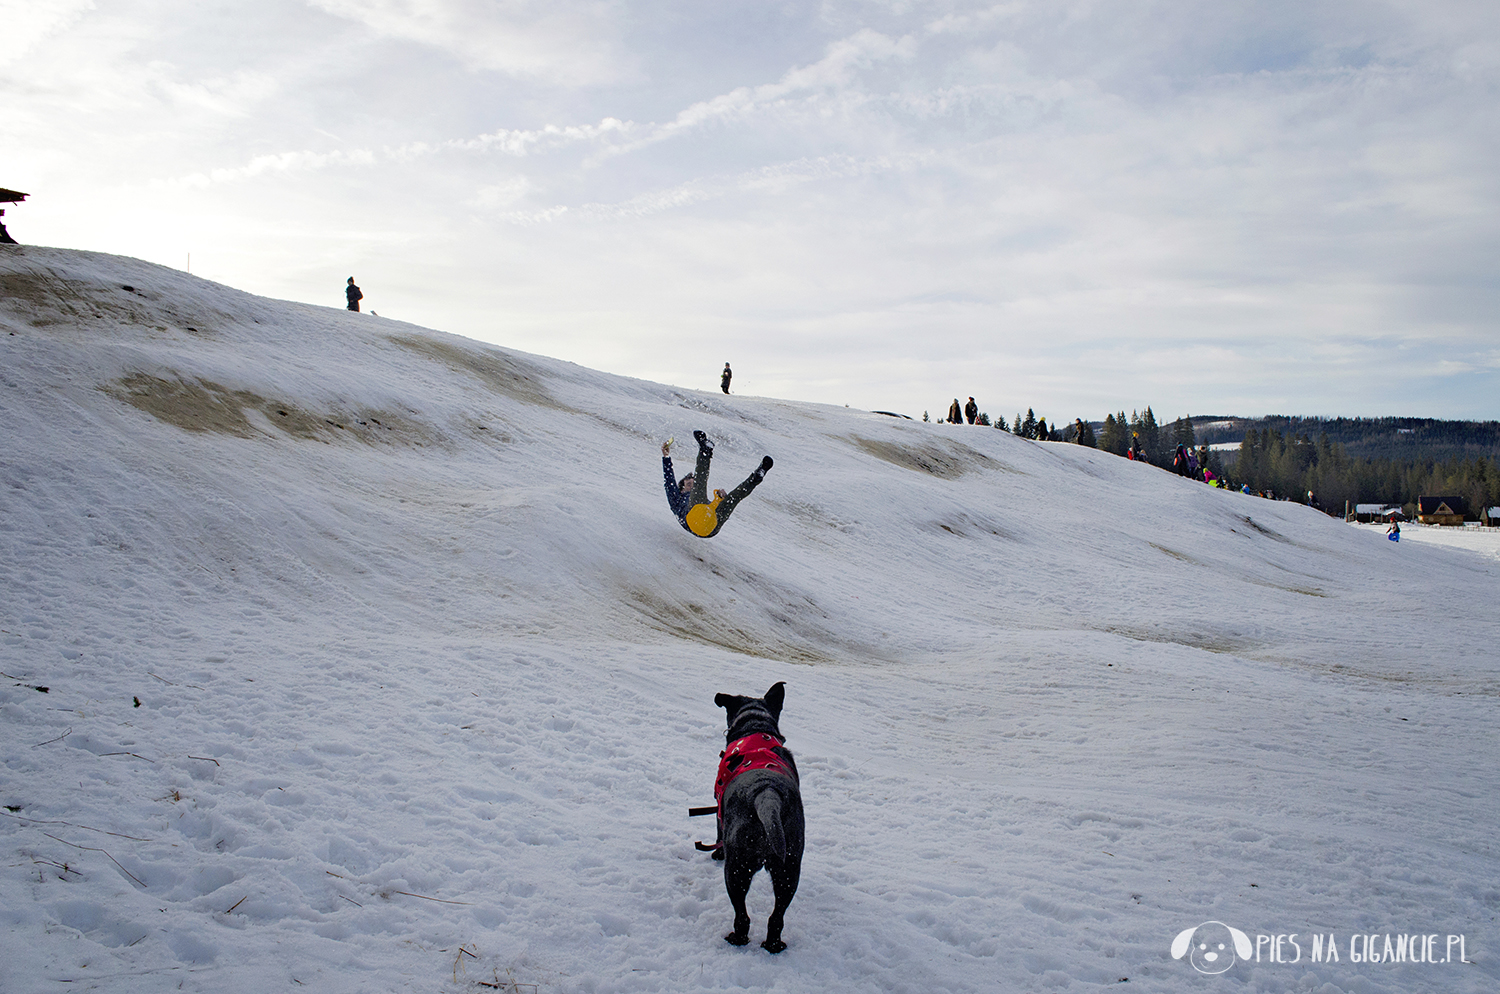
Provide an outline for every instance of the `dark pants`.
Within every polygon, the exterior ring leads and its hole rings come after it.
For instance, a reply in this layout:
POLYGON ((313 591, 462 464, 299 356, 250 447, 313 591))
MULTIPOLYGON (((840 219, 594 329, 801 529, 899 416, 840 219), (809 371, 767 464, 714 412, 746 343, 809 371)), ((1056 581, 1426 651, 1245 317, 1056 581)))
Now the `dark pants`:
MULTIPOLYGON (((753 470, 750 476, 726 495, 718 505, 715 512, 718 524, 708 537, 716 535, 723 526, 739 502, 749 495, 763 479, 763 474, 753 470)), ((712 452, 700 446, 695 466, 691 505, 710 504, 708 481, 712 452)))
POLYGON ((350 300, 347 306, 347 310, 355 312, 359 312, 360 308, 358 300, 350 300))

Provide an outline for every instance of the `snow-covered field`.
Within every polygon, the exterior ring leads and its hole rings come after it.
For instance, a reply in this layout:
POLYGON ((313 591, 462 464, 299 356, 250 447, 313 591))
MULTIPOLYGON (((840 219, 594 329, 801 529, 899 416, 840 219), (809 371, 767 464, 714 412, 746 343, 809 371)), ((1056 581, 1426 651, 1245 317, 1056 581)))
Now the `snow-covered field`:
MULTIPOLYGON (((1468 551, 1500 562, 1500 529, 1469 524, 1462 527, 1427 525, 1413 521, 1401 523, 1401 542, 1417 542, 1468 551)), ((1388 525, 1375 523, 1356 526, 1364 530, 1386 534, 1388 525)))
POLYGON ((127 258, 11 246, 0 249, 0 673, 0 990, 9 991, 631 992, 767 989, 785 992, 1086 990, 1119 984, 1150 991, 1485 992, 1499 989, 1500 561, 1351 526, 1303 507, 1218 491, 1092 449, 713 390, 720 354, 705 356, 703 392, 631 380, 365 315, 265 300, 127 258), (771 898, 763 875, 752 890, 752 946, 732 948, 720 867, 691 846, 714 829, 685 808, 708 802, 724 723, 715 692, 759 694, 778 679, 789 686, 782 726, 800 762, 809 826, 807 861, 779 957, 758 948, 771 898), (667 513, 657 448, 697 427, 718 440, 713 481, 728 488, 769 452, 777 466, 715 540, 693 538, 667 513), (1244 931, 1254 954, 1216 977, 1169 953, 1174 936, 1210 920, 1244 931))

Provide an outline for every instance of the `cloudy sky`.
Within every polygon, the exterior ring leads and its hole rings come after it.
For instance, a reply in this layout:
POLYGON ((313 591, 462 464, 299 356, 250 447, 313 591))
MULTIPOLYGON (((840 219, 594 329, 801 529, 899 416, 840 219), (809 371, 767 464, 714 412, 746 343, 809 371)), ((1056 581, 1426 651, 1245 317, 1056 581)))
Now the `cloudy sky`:
POLYGON ((4 218, 19 241, 115 252, 180 267, 255 293, 337 306, 352 274, 377 313, 623 374, 708 389, 728 359, 737 391, 939 416, 955 396, 1007 417, 1031 407, 1053 421, 1152 406, 1159 416, 1277 413, 1500 418, 1500 6, 1489 0, 1403 2, 1172 0, 1027 0, 1011 3, 729 0, 0 0, 0 184, 33 195, 4 218))

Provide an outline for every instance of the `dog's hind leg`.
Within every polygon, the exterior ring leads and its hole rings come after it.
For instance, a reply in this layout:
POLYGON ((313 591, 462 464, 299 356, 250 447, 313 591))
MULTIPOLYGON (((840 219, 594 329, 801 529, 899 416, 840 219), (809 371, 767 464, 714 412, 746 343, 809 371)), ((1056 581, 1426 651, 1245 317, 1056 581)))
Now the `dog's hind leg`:
POLYGON ((775 906, 767 922, 767 936, 761 946, 774 955, 788 948, 781 938, 785 914, 797 890, 800 874, 800 854, 795 854, 792 860, 779 864, 768 860, 766 867, 772 881, 775 895, 775 906))
POLYGON ((725 935, 724 939, 732 945, 743 946, 749 943, 750 918, 746 906, 746 899, 752 878, 759 868, 757 863, 743 858, 741 849, 726 845, 725 878, 726 889, 735 913, 733 931, 725 935))
POLYGON ((777 796, 769 791, 757 798, 757 809, 767 830, 768 840, 772 845, 765 864, 772 881, 775 897, 775 907, 767 922, 767 936, 762 945, 769 953, 779 953, 788 947, 781 937, 785 914, 798 888, 805 841, 805 824, 800 795, 794 788, 781 796, 786 806, 774 815, 761 810, 760 797, 777 796))

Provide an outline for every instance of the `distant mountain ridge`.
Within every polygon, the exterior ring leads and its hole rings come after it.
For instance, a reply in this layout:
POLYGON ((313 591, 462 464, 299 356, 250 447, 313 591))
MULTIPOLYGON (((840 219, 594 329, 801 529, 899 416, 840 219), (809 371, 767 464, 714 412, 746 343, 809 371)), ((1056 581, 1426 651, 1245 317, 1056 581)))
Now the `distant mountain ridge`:
POLYGON ((1393 417, 1373 418, 1332 418, 1274 415, 1257 418, 1195 416, 1191 418, 1198 441, 1204 445, 1242 441, 1248 431, 1272 429, 1289 436, 1305 435, 1314 442, 1325 434, 1330 442, 1342 445, 1349 457, 1361 459, 1387 459, 1405 461, 1444 461, 1454 459, 1500 459, 1500 421, 1450 421, 1426 418, 1393 417))

